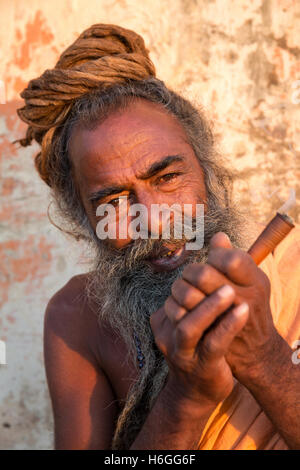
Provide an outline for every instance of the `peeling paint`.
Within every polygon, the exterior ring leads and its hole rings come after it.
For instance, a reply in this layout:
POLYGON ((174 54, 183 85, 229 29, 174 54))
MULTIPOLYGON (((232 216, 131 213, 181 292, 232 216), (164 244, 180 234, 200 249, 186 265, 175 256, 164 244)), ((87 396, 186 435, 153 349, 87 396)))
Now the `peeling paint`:
MULTIPOLYGON (((254 0, 250 2, 235 0, 196 1, 184 0, 168 0, 167 16, 166 3, 158 0, 112 2, 108 0, 73 1, 65 0, 46 2, 31 0, 30 5, 20 0, 3 2, 0 20, 0 79, 5 83, 6 103, 0 106, 0 338, 6 341, 8 363, 1 371, 0 406, 0 448, 53 448, 52 414, 43 367, 42 338, 43 316, 48 299, 73 275, 84 270, 76 264, 81 250, 58 234, 48 221, 49 190, 40 180, 34 167, 34 158, 38 150, 37 143, 25 149, 12 144, 13 140, 23 137, 27 126, 17 118, 16 109, 22 105, 19 94, 29 81, 55 65, 59 55, 86 27, 98 22, 119 24, 142 34, 155 64, 158 77, 193 101, 195 105, 202 104, 213 123, 219 147, 232 167, 242 175, 235 185, 241 208, 249 209, 249 194, 253 216, 263 222, 280 206, 289 188, 295 188, 298 199, 300 195, 299 155, 300 105, 292 103, 293 82, 300 79, 300 2, 293 0, 254 0)), ((294 217, 300 223, 299 209, 295 209, 294 217)))
POLYGON ((23 38, 20 29, 16 29, 16 37, 19 42, 14 49, 14 63, 22 70, 26 69, 30 64, 31 58, 34 54, 35 49, 40 47, 50 42, 55 38, 47 25, 46 20, 41 10, 37 10, 35 14, 33 21, 28 21, 25 26, 25 33, 23 38))

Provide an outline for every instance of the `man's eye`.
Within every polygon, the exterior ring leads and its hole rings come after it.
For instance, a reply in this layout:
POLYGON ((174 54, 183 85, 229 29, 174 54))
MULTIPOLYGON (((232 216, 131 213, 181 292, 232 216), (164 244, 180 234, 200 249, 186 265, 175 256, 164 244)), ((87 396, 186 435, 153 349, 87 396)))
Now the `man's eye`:
POLYGON ((172 180, 175 180, 179 174, 180 173, 170 173, 166 174, 160 177, 159 180, 162 182, 168 182, 172 180))
POLYGON ((120 202, 119 197, 117 198, 113 198, 115 199, 110 200, 108 204, 111 204, 115 206, 118 206, 120 202))

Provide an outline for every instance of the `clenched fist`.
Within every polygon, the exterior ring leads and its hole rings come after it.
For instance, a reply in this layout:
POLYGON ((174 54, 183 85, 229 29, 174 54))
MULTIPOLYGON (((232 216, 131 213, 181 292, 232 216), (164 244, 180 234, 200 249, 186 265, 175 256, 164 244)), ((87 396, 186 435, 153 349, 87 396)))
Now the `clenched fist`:
POLYGON ((169 383, 177 392, 194 401, 205 400, 217 404, 229 395, 233 387, 233 375, 242 381, 247 374, 267 360, 279 335, 274 326, 269 304, 270 286, 268 278, 256 265, 249 254, 232 247, 228 237, 222 233, 218 233, 211 239, 209 256, 206 264, 194 263, 187 266, 183 272, 182 279, 175 281, 172 287, 172 294, 166 301, 163 307, 151 315, 151 325, 157 345, 164 355, 169 367, 169 383))

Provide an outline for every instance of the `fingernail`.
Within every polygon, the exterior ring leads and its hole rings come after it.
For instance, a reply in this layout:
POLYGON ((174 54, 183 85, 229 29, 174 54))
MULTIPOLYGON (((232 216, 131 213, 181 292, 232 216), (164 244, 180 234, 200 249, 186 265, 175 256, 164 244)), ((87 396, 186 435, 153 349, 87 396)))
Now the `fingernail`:
POLYGON ((249 305, 245 302, 244 302, 238 306, 234 309, 234 315, 237 316, 241 316, 245 314, 247 312, 249 312, 249 305))
POLYGON ((229 285, 224 285, 226 286, 222 286, 219 290, 218 293, 222 298, 226 298, 233 295, 234 293, 234 289, 229 285))

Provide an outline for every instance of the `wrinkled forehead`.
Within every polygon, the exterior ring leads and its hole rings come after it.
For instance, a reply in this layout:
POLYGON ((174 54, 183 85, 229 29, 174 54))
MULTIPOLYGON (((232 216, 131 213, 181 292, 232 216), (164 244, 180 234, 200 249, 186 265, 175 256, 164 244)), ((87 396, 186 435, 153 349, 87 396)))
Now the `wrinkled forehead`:
POLYGON ((184 130, 176 117, 166 111, 163 106, 143 99, 137 99, 125 109, 114 112, 92 130, 87 130, 79 126, 75 127, 72 133, 69 146, 69 153, 75 172, 79 178, 84 176, 92 179, 97 176, 98 181, 101 174, 104 179, 110 174, 116 172, 142 171, 154 161, 167 155, 192 152, 184 130))

